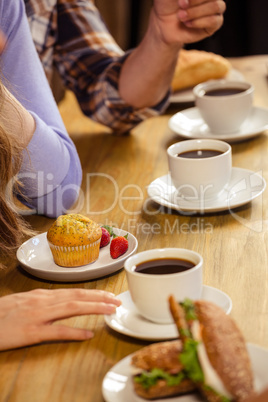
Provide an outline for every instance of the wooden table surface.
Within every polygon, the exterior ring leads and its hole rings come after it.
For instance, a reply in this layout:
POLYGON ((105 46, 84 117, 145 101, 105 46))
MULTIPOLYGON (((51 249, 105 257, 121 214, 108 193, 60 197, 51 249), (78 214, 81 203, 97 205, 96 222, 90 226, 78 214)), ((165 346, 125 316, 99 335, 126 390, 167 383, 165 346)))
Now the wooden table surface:
MULTIPOLYGON (((81 114, 72 95, 68 93, 60 105, 60 109, 68 130, 76 145, 81 158, 84 174, 80 212, 101 223, 113 224, 134 234, 139 242, 138 251, 160 247, 185 247, 199 252, 204 258, 203 284, 215 287, 227 293, 232 298, 233 306, 231 314, 243 332, 247 341, 268 348, 268 191, 250 203, 236 210, 231 214, 227 212, 187 216, 161 209, 153 202, 147 200, 146 186, 156 178, 167 173, 167 163, 166 150, 169 145, 180 140, 168 127, 169 117, 186 105, 173 105, 165 115, 147 120, 134 129, 130 135, 119 137, 112 135, 108 129, 92 122, 81 114), (175 227, 173 233, 166 229, 175 227)), ((103 402, 101 390, 102 380, 106 372, 121 359, 149 343, 117 334, 107 327, 102 316, 86 316, 65 320, 68 325, 89 328, 95 331, 95 336, 91 341, 82 342, 48 343, 0 353, 0 401, 11 402, 103 402)), ((123 269, 113 275, 95 280, 76 283, 61 283, 39 279, 28 274, 19 266, 17 261, 6 261, 8 267, 0 272, 0 296, 15 292, 41 288, 55 289, 65 287, 72 287, 104 289, 119 294, 127 290, 126 278, 123 269)), ((233 144, 233 166, 249 169, 255 172, 261 172, 268 182, 268 138, 266 132, 247 141, 233 144)), ((268 107, 267 56, 257 56, 231 60, 233 67, 241 72, 247 80, 255 84, 254 106, 268 107)), ((27 219, 38 232, 45 232, 54 220, 44 217, 32 216, 27 219)))

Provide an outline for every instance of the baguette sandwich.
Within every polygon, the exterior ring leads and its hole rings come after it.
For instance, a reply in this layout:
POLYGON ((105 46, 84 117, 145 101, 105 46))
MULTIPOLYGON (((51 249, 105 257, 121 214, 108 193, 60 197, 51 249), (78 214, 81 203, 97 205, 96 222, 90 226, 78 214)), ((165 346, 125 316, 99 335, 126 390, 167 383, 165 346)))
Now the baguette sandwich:
POLYGON ((182 370, 183 367, 179 360, 178 356, 182 350, 183 344, 179 339, 174 341, 169 341, 152 344, 141 349, 132 356, 132 369, 134 390, 136 394, 143 398, 152 400, 154 399, 173 396, 193 391, 195 387, 194 383, 186 377, 182 370))
POLYGON ((183 344, 183 349, 180 353, 180 360, 184 367, 183 370, 189 379, 193 381, 201 392, 206 400, 210 402, 216 402, 243 401, 254 394, 253 377, 250 360, 244 339, 240 331, 233 320, 220 308, 214 304, 203 300, 193 302, 185 299, 184 303, 178 304, 172 295, 169 299, 170 310, 177 326, 180 337, 183 344))
POLYGON ((218 79, 225 78, 231 68, 230 62, 222 56, 210 52, 195 50, 191 50, 181 49, 179 55, 173 78, 171 85, 173 92, 192 87, 202 82, 212 79, 218 79))

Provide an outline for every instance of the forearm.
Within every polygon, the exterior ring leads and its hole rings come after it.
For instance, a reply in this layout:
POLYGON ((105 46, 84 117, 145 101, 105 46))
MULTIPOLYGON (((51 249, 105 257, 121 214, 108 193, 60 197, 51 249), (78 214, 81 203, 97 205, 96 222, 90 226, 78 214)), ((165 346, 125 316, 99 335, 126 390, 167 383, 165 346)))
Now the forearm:
POLYGON ((179 52, 183 44, 196 42, 214 33, 222 25, 225 8, 225 3, 221 0, 200 0, 197 2, 194 0, 155 0, 150 16, 148 28, 144 39, 141 43, 126 60, 123 66, 119 83, 119 92, 123 100, 135 108, 149 107, 158 103, 166 94, 172 79, 179 52))
POLYGON ((155 105, 161 101, 168 92, 178 58, 179 50, 183 47, 181 42, 168 44, 162 40, 161 35, 159 31, 152 11, 150 18, 148 29, 144 38, 140 44, 129 56, 126 60, 122 68, 119 83, 119 91, 120 95, 125 102, 136 108, 150 107, 155 105))

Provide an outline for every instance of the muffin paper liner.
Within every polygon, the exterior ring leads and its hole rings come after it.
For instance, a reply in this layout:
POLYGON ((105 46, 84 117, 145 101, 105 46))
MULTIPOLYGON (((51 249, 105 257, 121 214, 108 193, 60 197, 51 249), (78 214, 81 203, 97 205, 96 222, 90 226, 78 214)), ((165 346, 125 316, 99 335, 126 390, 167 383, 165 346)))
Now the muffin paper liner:
POLYGON ((98 259, 99 255, 100 244, 101 238, 96 241, 87 245, 71 246, 61 246, 53 245, 52 243, 48 242, 55 262, 57 265, 65 267, 73 267, 85 265, 92 263, 98 259))

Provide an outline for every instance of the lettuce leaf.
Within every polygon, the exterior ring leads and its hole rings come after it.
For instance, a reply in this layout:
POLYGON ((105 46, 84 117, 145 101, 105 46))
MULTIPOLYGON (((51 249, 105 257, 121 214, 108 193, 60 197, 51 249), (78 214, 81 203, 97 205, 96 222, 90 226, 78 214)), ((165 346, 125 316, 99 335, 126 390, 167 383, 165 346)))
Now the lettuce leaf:
POLYGON ((150 371, 144 371, 140 374, 134 377, 134 381, 141 384, 143 388, 148 389, 152 386, 156 384, 158 380, 162 379, 166 380, 168 386, 174 386, 180 384, 181 381, 185 378, 185 374, 183 372, 179 372, 179 373, 174 375, 168 373, 161 369, 155 368, 150 371))
POLYGON ((184 370, 188 378, 195 382, 199 382, 203 383, 204 381, 204 377, 202 369, 199 362, 197 351, 198 342, 190 338, 189 338, 185 340, 185 341, 183 349, 179 356, 180 361, 183 365, 184 366, 184 370))
POLYGON ((225 396, 221 394, 220 394, 212 388, 210 386, 206 385, 204 385, 204 389, 214 393, 219 399, 220 397, 220 401, 223 402, 232 402, 232 400, 225 396))
POLYGON ((185 312, 185 317, 187 321, 189 321, 196 320, 197 318, 195 311, 195 307, 193 301, 190 299, 186 298, 181 304, 185 312))

